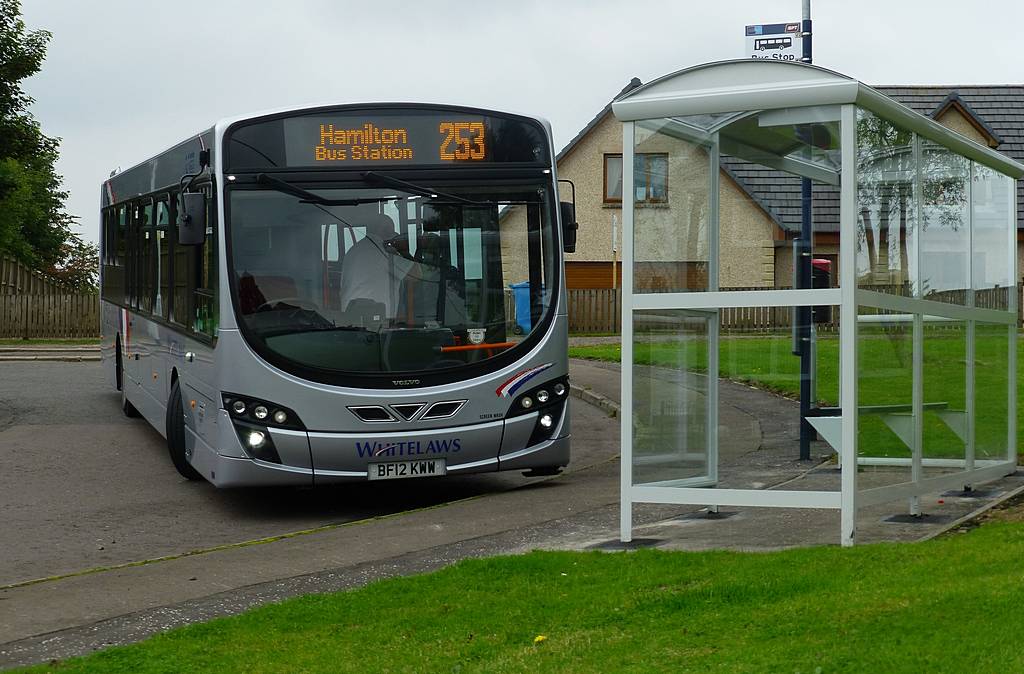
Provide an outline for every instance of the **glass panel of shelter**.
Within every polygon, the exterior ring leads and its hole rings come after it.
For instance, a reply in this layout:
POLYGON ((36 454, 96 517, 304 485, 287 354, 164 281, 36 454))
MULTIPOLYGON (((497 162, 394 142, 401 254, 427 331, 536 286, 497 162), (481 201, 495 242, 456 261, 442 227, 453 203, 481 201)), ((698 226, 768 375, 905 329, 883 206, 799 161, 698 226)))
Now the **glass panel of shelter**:
POLYGON ((1013 282, 1014 257, 1005 250, 1014 247, 1015 218, 1012 179, 859 108, 857 115, 857 279, 861 304, 858 323, 858 455, 862 470, 873 469, 859 478, 861 489, 956 473, 1005 461, 1009 455, 1009 383, 1002 374, 1008 371, 1011 345, 1007 343, 1016 315, 1009 313, 1016 291, 1013 282), (1003 311, 1004 324, 983 322, 975 309, 1003 311), (886 293, 907 297, 899 309, 886 309, 886 293))
POLYGON ((717 416, 713 399, 716 388, 709 376, 709 330, 714 313, 682 310, 635 311, 633 315, 632 440, 632 476, 634 485, 700 486, 714 483, 715 468, 713 424, 717 416))
POLYGON ((1016 183, 1013 179, 978 163, 972 163, 971 193, 972 254, 971 259, 974 306, 1006 311, 1010 306, 1009 288, 1013 283, 1007 251, 1007 222, 1012 222, 1015 217, 1013 212, 1016 183))
POLYGON ((636 122, 633 172, 634 240, 633 288, 635 293, 681 292, 708 290, 709 255, 709 239, 711 159, 709 142, 690 139, 674 119, 636 122), (665 186, 652 191, 651 170, 666 174, 656 176, 656 182, 665 186), (650 198, 656 191, 658 199, 650 198))
MULTIPOLYGON (((839 130, 837 109, 811 111, 801 109, 766 113, 735 113, 637 121, 634 126, 633 201, 633 293, 771 290, 792 288, 792 256, 783 280, 776 269, 776 247, 787 238, 776 209, 749 189, 750 183, 787 188, 779 201, 799 199, 800 175, 809 174, 838 201, 839 130), (649 182, 637 158, 665 157, 665 201, 653 205, 641 196, 638 182, 649 182), (728 147, 735 155, 719 155, 728 147)), ((792 309, 785 306, 753 306, 718 309, 634 311, 633 378, 633 485, 697 485, 717 482, 720 454, 725 468, 734 468, 748 459, 771 461, 783 456, 801 421, 794 398, 800 390, 799 360, 792 355, 792 309), (745 413, 740 398, 760 396, 757 413, 745 413), (717 372, 724 380, 725 391, 719 396, 717 372), (756 453, 769 444, 774 451, 756 453)), ((825 335, 825 348, 814 355, 827 379, 811 395, 825 407, 838 405, 838 307, 819 307, 816 313, 825 335)), ((836 220, 828 237, 827 255, 838 258, 838 208, 834 208, 836 220)), ((800 227, 799 211, 786 213, 790 226, 800 227)), ((821 287, 835 286, 835 270, 831 270, 821 287)), ((815 454, 832 452, 825 443, 820 443, 815 454)), ((725 483, 745 487, 730 476, 723 475, 725 483)))
MULTIPOLYGON (((634 160, 634 292, 686 292, 714 290, 771 290, 794 286, 791 241, 800 231, 800 176, 816 181, 816 251, 827 257, 838 255, 838 192, 839 138, 838 107, 827 107, 685 116, 635 122, 634 160), (712 145, 719 151, 718 200, 718 277, 709 280, 712 238, 709 228, 711 201, 707 190, 711 180, 710 156, 712 145), (667 175, 663 192, 657 188, 662 165, 667 175)), ((836 286, 836 270, 825 264, 827 278, 820 279, 821 287, 836 286)))
POLYGON ((919 260, 916 232, 918 189, 915 134, 865 110, 857 108, 857 235, 857 281, 859 289, 908 297, 918 295, 917 281, 919 260))
MULTIPOLYGON (((829 110, 797 109, 766 113, 739 113, 637 121, 634 128, 634 155, 666 155, 666 203, 659 209, 634 198, 634 294, 723 290, 785 289, 792 256, 773 254, 785 232, 773 231, 762 239, 742 235, 742 213, 753 205, 772 216, 772 204, 746 188, 760 177, 771 180, 802 175, 816 179, 815 195, 825 195, 827 221, 829 194, 838 195, 839 126, 829 110), (758 265, 775 268, 755 285, 740 285, 734 278, 758 265), (714 150, 722 151, 717 205, 709 196, 714 150), (772 260, 763 242, 771 241, 772 260), (718 279, 708 278, 717 267, 718 279)), ((1013 180, 863 110, 857 110, 857 285, 863 290, 931 301, 1006 310, 1013 284, 1005 251, 1008 231, 1013 227, 1013 180)), ((977 388, 979 373, 971 364, 977 353, 994 362, 1009 357, 997 342, 1006 330, 998 324, 986 326, 984 342, 975 338, 973 321, 869 306, 859 310, 859 443, 862 463, 885 468, 863 482, 862 488, 904 482, 915 477, 912 447, 921 447, 920 477, 963 469, 984 440, 986 455, 1007 455, 1006 384, 977 388), (973 417, 978 400, 994 389, 995 428, 978 429, 973 417), (959 364, 953 376, 941 377, 947 357, 959 364), (921 386, 920 408, 916 407, 914 385, 921 386)), ((711 351, 708 327, 724 320, 724 310, 698 312, 693 309, 634 313, 634 367, 647 368, 659 361, 677 380, 690 382, 688 398, 707 401, 708 384, 694 375, 721 366, 723 377, 744 379, 771 391, 772 372, 740 373, 747 348, 740 349, 723 329, 720 363, 705 362, 694 353, 670 355, 669 340, 659 339, 653 319, 682 321, 705 327, 680 328, 674 338, 711 351)), ((634 484, 696 477, 678 462, 666 474, 647 473, 656 440, 693 414, 693 402, 660 400, 641 411, 640 400, 671 397, 647 372, 634 380, 635 429, 634 484)), ((766 362, 777 361, 773 340, 785 340, 791 314, 778 308, 750 307, 762 315, 766 362)), ((838 232, 824 237, 817 221, 815 253, 838 259, 838 232)), ((701 438, 710 443, 715 433, 677 429, 685 453, 701 438)), ((822 406, 838 396, 838 381, 816 381, 822 406)), ((838 269, 834 268, 825 285, 835 286, 838 269)), ((784 213, 782 223, 793 222, 793 213, 784 213)), ((703 409, 717 410, 719 400, 703 409)), ((827 377, 838 377, 838 366, 827 377)))

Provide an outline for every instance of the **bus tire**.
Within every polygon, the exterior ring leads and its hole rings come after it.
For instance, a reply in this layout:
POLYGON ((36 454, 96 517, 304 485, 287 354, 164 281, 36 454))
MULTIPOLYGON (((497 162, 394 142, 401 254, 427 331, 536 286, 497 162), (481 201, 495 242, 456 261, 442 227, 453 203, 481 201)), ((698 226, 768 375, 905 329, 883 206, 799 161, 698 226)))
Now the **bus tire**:
POLYGON ((197 480, 202 477, 189 463, 186 455, 185 432, 185 420, 179 380, 175 379, 171 391, 167 407, 166 430, 168 449, 171 460, 179 474, 189 480, 197 480))

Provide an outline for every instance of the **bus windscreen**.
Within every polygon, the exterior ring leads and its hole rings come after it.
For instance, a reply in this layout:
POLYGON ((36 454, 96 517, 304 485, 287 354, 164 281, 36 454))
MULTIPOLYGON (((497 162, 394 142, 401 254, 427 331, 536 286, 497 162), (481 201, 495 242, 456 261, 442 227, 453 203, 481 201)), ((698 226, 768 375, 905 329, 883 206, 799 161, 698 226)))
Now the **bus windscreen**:
POLYGON ((508 163, 546 164, 550 162, 544 131, 534 121, 463 111, 398 109, 376 110, 340 109, 269 119, 230 129, 225 141, 226 165, 230 171, 288 167, 341 169, 379 166, 432 166, 508 163))

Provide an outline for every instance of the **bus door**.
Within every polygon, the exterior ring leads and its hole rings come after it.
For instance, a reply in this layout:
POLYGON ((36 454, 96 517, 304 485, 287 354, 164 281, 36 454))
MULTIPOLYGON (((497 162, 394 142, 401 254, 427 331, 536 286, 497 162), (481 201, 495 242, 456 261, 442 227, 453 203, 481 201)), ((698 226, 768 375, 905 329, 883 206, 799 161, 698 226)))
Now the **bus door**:
POLYGON ((494 206, 464 207, 460 231, 461 245, 457 247, 461 256, 458 267, 464 270, 464 280, 466 287, 468 328, 485 331, 484 342, 489 343, 501 343, 506 341, 505 293, 498 211, 494 206))

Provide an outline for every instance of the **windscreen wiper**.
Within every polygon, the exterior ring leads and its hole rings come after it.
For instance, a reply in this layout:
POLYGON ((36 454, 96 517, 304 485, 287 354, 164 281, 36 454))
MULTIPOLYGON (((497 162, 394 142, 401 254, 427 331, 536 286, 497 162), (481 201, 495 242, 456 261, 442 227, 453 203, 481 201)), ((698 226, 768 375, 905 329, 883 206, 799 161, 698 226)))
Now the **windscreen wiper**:
POLYGON ((329 199, 322 196, 266 174, 262 173, 256 175, 256 183, 270 187, 277 191, 300 198, 300 203, 307 203, 328 206, 354 206, 366 203, 378 203, 389 199, 384 197, 376 197, 349 199, 329 199))
POLYGON ((270 337, 276 337, 317 332, 370 332, 367 328, 360 326, 326 326, 307 326, 288 328, 281 328, 266 330, 259 333, 261 337, 265 338, 270 337))
POLYGON ((365 182, 380 184, 405 190, 411 193, 427 197, 434 198, 441 197, 445 199, 461 203, 477 205, 486 205, 492 202, 485 202, 477 201, 443 192, 427 187, 415 184, 373 171, 368 171, 361 174, 365 182))

